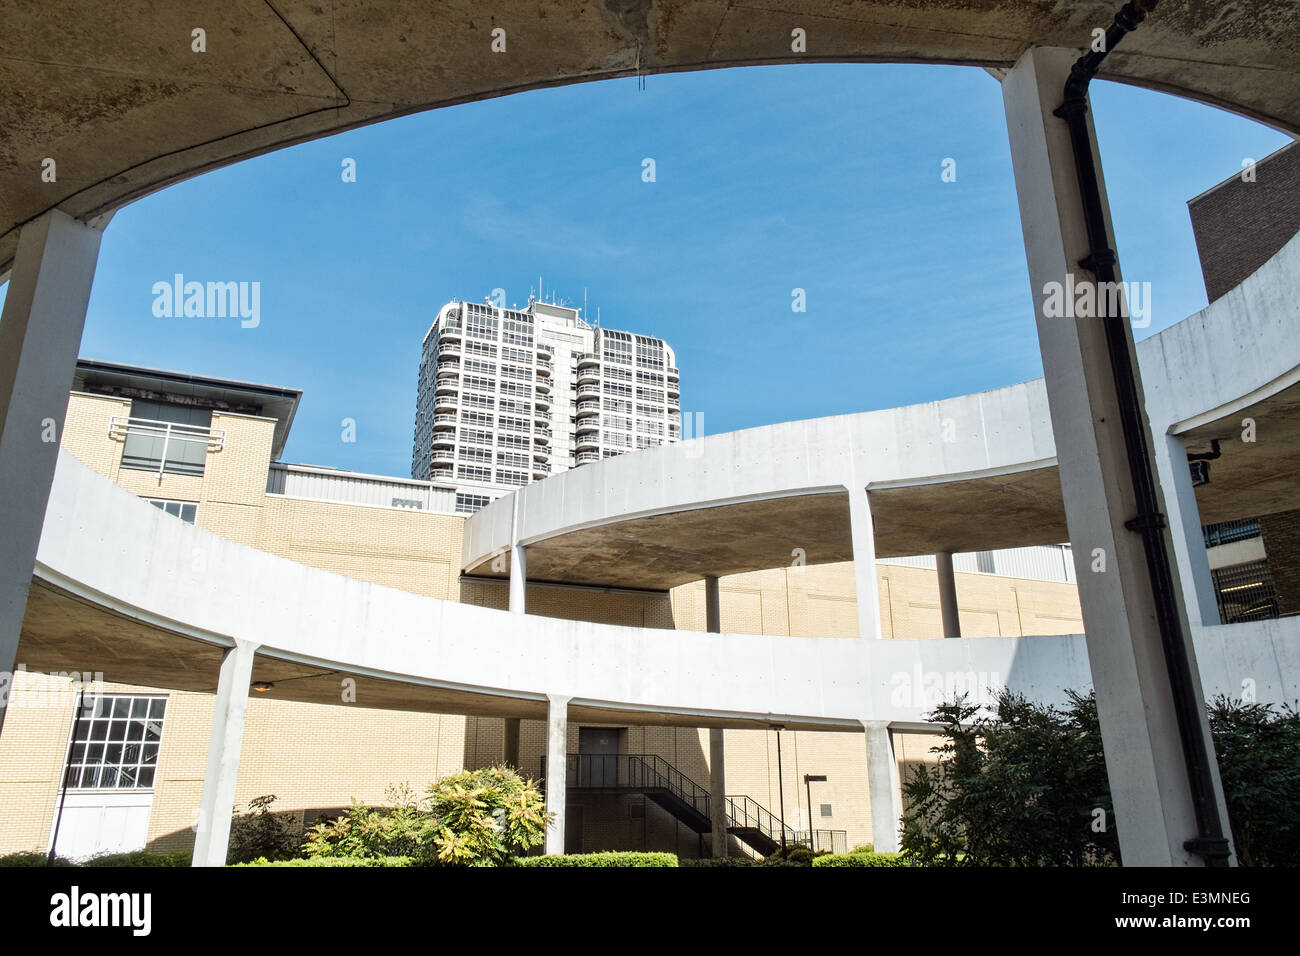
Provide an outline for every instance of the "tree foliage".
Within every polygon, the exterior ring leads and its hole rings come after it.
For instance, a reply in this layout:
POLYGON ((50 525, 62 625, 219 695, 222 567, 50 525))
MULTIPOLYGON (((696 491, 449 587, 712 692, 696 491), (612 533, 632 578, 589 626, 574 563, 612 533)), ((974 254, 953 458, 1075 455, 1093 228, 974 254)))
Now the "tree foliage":
POLYGON ((944 744, 934 749, 940 756, 938 764, 917 766, 903 786, 910 805, 903 819, 903 851, 908 860, 927 865, 1086 865, 1119 862, 1119 845, 1113 821, 1095 699, 1070 693, 1066 709, 1037 704, 1005 691, 997 697, 991 713, 966 703, 965 696, 936 708, 929 718, 944 725, 944 744))
MULTIPOLYGON (((907 860, 925 865, 1102 865, 1120 863, 1118 832, 1113 816, 1095 696, 1068 692, 1069 704, 1063 709, 1030 702, 1022 696, 1002 692, 990 711, 967 704, 964 696, 934 709, 929 719, 945 726, 937 764, 916 766, 902 787, 910 804, 903 818, 903 851, 907 860)), ((1238 859, 1242 865, 1300 865, 1300 827, 1293 809, 1300 804, 1300 714, 1293 707, 1233 701, 1221 696, 1212 701, 1208 712, 1238 859)))

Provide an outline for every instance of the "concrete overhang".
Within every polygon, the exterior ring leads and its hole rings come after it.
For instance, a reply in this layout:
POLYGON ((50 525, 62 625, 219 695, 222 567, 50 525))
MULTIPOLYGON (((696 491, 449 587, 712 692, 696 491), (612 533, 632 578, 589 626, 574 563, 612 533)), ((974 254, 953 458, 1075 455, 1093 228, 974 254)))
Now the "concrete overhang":
MULTIPOLYGON (((622 76, 750 65, 820 62, 910 62, 1009 68, 1032 45, 1079 49, 1112 20, 1120 0, 908 0, 813 0, 752 3, 727 0, 549 0, 527 7, 504 0, 338 0, 326 5, 287 0, 264 3, 51 0, 38 4, 7 4, 0 35, 0 216, 0 278, 9 270, 20 226, 55 206, 83 221, 93 219, 161 187, 239 160, 383 119, 533 89, 622 76), (793 53, 791 35, 795 28, 806 30, 807 53, 793 53), (206 53, 192 50, 194 29, 205 30, 206 53), (57 180, 41 179, 46 158, 57 162, 57 180), (491 47, 496 29, 504 30, 506 50, 496 54, 491 47)), ((1209 0, 1165 0, 1104 64, 1101 77, 1174 93, 1241 113, 1291 132, 1300 132, 1300 7, 1284 0, 1225 5, 1209 0)))
MULTIPOLYGON (((796 555, 808 565, 851 560, 846 489, 866 488, 878 558, 1062 543, 1068 538, 1045 385, 1038 380, 1007 388, 913 406, 749 429, 623 455, 554 475, 495 501, 466 521, 461 564, 467 574, 505 577, 509 561, 496 560, 518 542, 527 548, 529 580, 665 589, 705 577, 790 566, 796 555)), ((1203 524, 1262 515, 1300 507, 1300 336, 1300 234, 1247 280, 1204 310, 1137 344, 1148 413, 1157 442, 1176 435, 1191 453, 1207 452, 1218 439, 1222 456, 1210 462, 1210 483, 1196 489, 1203 524)))

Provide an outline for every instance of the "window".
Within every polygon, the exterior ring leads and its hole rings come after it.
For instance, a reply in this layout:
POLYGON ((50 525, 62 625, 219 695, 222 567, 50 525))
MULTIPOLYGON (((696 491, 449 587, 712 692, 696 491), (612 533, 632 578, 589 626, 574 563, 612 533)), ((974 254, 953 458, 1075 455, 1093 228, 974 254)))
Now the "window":
POLYGON ((86 707, 74 721, 65 774, 65 784, 70 789, 147 789, 153 786, 167 701, 166 697, 102 695, 86 698, 86 707))
POLYGON ((157 471, 179 474, 202 475, 208 447, 211 409, 155 401, 133 400, 131 411, 131 423, 125 437, 121 467, 129 469, 157 471))
POLYGON ((145 499, 151 504, 170 515, 192 524, 195 523, 197 503, 191 502, 173 501, 161 499, 145 499))
POLYGON ((455 507, 456 512, 461 513, 471 514, 486 506, 492 500, 488 496, 464 493, 457 493, 455 507))
POLYGON ((828 818, 833 816, 833 806, 829 803, 822 803, 820 806, 820 813, 821 817, 828 818))

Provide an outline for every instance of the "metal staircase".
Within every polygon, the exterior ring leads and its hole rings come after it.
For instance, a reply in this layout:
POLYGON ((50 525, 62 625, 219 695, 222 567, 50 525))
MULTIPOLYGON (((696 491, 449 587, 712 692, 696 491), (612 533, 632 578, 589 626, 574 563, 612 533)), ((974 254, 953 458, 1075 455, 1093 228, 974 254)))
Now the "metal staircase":
MULTIPOLYGON (((641 793, 697 833, 703 835, 711 832, 710 793, 656 754, 567 754, 566 759, 566 785, 568 790, 599 794, 641 793)), ((782 835, 787 846, 802 846, 839 853, 847 852, 847 832, 842 830, 797 831, 785 825, 772 813, 748 796, 724 796, 727 830, 761 855, 769 855, 782 845, 782 835)), ((544 788, 546 779, 545 757, 542 757, 541 780, 544 788)))

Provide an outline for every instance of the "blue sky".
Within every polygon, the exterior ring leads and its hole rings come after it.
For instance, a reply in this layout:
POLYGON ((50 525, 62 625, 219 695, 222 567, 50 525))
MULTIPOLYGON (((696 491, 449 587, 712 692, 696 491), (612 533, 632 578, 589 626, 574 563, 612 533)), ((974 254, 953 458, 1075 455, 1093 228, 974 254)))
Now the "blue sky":
MULTIPOLYGON (((642 92, 631 79, 539 91, 413 116, 280 151, 181 183, 119 211, 105 235, 80 354, 87 357, 297 387, 306 393, 284 457, 380 474, 409 475, 419 349, 438 306, 453 297, 479 300, 497 286, 522 305, 541 275, 546 291, 599 310, 604 326, 660 335, 677 349, 684 410, 703 413, 706 432, 913 403, 1011 384, 1042 374, 999 86, 984 70, 959 67, 807 65, 651 76, 642 92), (178 272, 195 281, 260 281, 261 325, 243 329, 237 319, 155 318, 151 287, 178 272), (357 182, 341 182, 342 159, 356 159, 357 182), (343 418, 356 419, 356 443, 341 441, 343 418), (957 182, 941 181, 943 159, 956 159, 957 182), (791 312, 791 293, 806 289, 807 312, 791 312), (656 160, 656 182, 641 181, 645 157, 656 160)), ((1288 141, 1277 132, 1227 113, 1162 94, 1097 82, 1093 105, 1125 279, 1152 282, 1153 333, 1204 307, 1205 298, 1185 201, 1288 141)))

